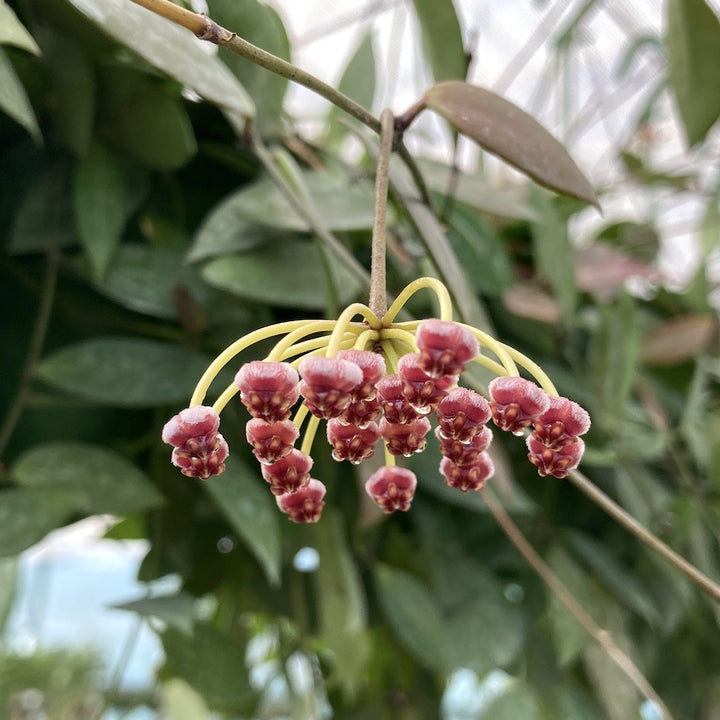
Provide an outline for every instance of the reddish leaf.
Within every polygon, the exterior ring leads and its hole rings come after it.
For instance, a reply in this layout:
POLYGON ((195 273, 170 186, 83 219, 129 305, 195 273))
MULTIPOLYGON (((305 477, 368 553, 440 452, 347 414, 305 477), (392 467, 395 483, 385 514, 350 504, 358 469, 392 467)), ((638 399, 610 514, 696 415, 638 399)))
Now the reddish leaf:
POLYGON ((447 81, 436 84, 427 91, 423 100, 423 105, 439 113, 458 131, 474 140, 486 150, 497 155, 542 185, 560 193, 582 200, 599 208, 594 190, 562 144, 557 140, 533 118, 518 107, 489 90, 460 81, 447 81))
POLYGON ((642 345, 642 358, 644 362, 654 365, 668 366, 678 364, 693 358, 702 351, 717 337, 718 325, 716 318, 710 314, 699 314, 677 317, 669 320, 656 327, 645 336, 642 345))
POLYGON ((506 308, 519 317, 523 317, 554 325, 559 323, 561 319, 561 313, 558 303, 551 295, 534 286, 526 284, 518 284, 503 293, 503 302, 506 308))

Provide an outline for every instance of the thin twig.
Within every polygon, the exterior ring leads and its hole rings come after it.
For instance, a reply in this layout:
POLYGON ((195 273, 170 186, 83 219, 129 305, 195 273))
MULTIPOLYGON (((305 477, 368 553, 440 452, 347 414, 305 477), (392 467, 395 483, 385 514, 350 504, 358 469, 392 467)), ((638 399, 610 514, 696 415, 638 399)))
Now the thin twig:
POLYGON ((688 561, 673 550, 637 520, 616 503, 582 473, 573 469, 568 475, 568 479, 589 498, 616 521, 652 550, 659 554, 669 563, 681 572, 717 602, 720 602, 720 586, 688 561))
POLYGON ((0 458, 4 452, 25 406, 32 383, 33 378, 43 347, 48 328, 56 290, 59 261, 59 254, 55 248, 47 250, 45 267, 40 294, 40 303, 38 308, 27 354, 25 359, 15 395, 6 414, 0 430, 0 458))
POLYGON ((610 659, 625 675, 646 699, 656 704, 663 714, 663 720, 673 720, 672 714, 644 675, 631 659, 614 641, 610 633, 599 626, 578 602, 558 577, 539 555, 508 514, 497 498, 489 489, 484 489, 482 496, 495 520, 509 539, 516 547, 534 571, 582 627, 598 644, 610 659))
POLYGON ((384 109, 381 114, 381 130, 376 169, 373 224, 372 237, 371 264, 369 307, 376 316, 381 318, 387 313, 386 264, 386 222, 389 179, 388 175, 390 159, 392 153, 395 130, 394 125, 394 117, 390 109, 384 109))

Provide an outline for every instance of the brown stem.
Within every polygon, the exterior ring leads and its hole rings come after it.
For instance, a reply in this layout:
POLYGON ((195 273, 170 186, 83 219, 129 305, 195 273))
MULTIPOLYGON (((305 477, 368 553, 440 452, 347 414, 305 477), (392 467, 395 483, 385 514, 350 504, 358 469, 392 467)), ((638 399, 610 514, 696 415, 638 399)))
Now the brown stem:
POLYGON ((573 469, 568 475, 569 480, 588 497, 609 515, 648 547, 660 555, 674 567, 680 571, 714 600, 720 603, 720 586, 684 558, 674 551, 654 534, 642 525, 639 521, 629 514, 579 471, 573 469))
POLYGON ((503 531, 523 556, 535 572, 575 619, 598 644, 610 659, 636 687, 644 697, 657 705, 663 713, 663 720, 673 720, 672 714, 644 675, 627 654, 623 652, 613 639, 610 633, 599 626, 577 601, 567 588, 536 551, 514 522, 491 490, 485 489, 482 495, 491 513, 503 531))
POLYGON ((380 115, 381 129, 376 171, 373 228, 372 237, 371 270, 369 304, 370 309, 379 319, 387 313, 386 265, 386 223, 389 177, 389 165, 393 146, 395 130, 394 117, 390 109, 384 109, 380 115))

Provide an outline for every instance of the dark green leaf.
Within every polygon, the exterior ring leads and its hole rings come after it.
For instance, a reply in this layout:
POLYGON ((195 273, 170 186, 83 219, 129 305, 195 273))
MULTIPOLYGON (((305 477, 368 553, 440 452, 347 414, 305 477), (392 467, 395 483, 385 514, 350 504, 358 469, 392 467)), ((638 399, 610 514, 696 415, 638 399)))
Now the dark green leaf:
POLYGON ((468 64, 459 21, 452 0, 413 0, 420 25, 423 44, 435 81, 455 79, 460 81, 466 77, 468 64))
POLYGON ((27 30, 18 19, 15 13, 5 0, 0 0, 0 45, 5 44, 14 46, 38 55, 40 54, 40 50, 36 42, 27 30))
POLYGON ((14 556, 43 539, 51 531, 67 523, 85 501, 84 496, 79 491, 62 488, 53 488, 31 489, 20 488, 0 492, 0 556, 14 556))
POLYGON ((703 140, 710 129, 720 115, 720 74, 716 71, 720 64, 720 23, 717 16, 704 0, 668 0, 665 43, 667 47, 670 84, 675 94, 688 141, 691 146, 703 140))
POLYGON ((52 248, 59 248, 77 241, 73 225, 70 195, 70 183, 65 166, 57 164, 50 167, 37 175, 28 188, 16 213, 10 235, 9 249, 10 253, 19 254, 42 251, 52 248))
POLYGON ((127 337, 99 337, 60 349, 40 362, 37 373, 38 377, 64 392, 93 402, 124 407, 150 407, 163 404, 179 403, 189 397, 192 389, 210 361, 200 353, 185 348, 147 339, 127 337))
MULTIPOLYGON (((345 69, 338 86, 339 91, 348 96, 363 107, 371 108, 374 96, 376 79, 376 68, 372 40, 372 33, 366 33, 345 69)), ((338 118, 343 116, 336 106, 332 106, 328 115, 329 135, 329 142, 340 138, 347 132, 344 126, 338 123, 338 118)))
POLYGON ((444 655, 446 631, 441 616, 439 607, 429 591, 419 580, 403 571, 386 566, 379 566, 376 571, 376 588, 381 606, 388 621, 402 643, 430 670, 444 671, 446 667, 444 655))
POLYGON ((224 64, 216 57, 206 52, 188 31, 128 0, 69 0, 73 5, 107 33, 123 45, 132 49, 151 64, 210 102, 221 108, 238 131, 244 128, 246 119, 254 116, 254 105, 244 89, 224 64))
POLYGON ((166 670, 186 681, 202 695, 211 707, 237 714, 248 710, 254 698, 254 692, 250 687, 245 664, 245 648, 237 643, 229 636, 208 625, 199 624, 195 626, 193 634, 189 636, 174 628, 168 628, 161 636, 167 660, 166 670))
POLYGON ((313 526, 312 544, 319 553, 320 559, 318 570, 312 575, 316 592, 320 631, 324 642, 334 656, 334 675, 347 694, 355 695, 366 677, 370 648, 369 637, 366 631, 367 619, 366 600, 358 570, 343 532, 340 515, 325 511, 322 522, 313 526))
MULTIPOLYGON (((350 183, 346 178, 330 173, 308 171, 302 174, 301 181, 327 229, 337 231, 347 231, 368 229, 372 227, 374 198, 372 186, 363 180, 350 183)), ((309 223, 295 211, 286 197, 271 179, 264 178, 250 186, 241 189, 224 200, 213 212, 221 216, 213 221, 228 228, 243 221, 285 230, 306 232, 311 230, 309 223)))
POLYGON ((76 222, 81 242, 90 261, 95 278, 102 278, 119 240, 129 214, 131 189, 122 165, 115 156, 99 143, 93 143, 86 156, 81 159, 76 170, 74 189, 74 202, 76 222))
POLYGON ((102 115, 107 137, 118 148, 129 153, 149 168, 160 170, 172 170, 181 167, 196 153, 197 149, 192 124, 180 98, 168 93, 160 83, 135 72, 113 67, 105 71, 105 82, 112 91, 105 93, 106 101, 102 115))
POLYGON ((552 199, 545 193, 537 190, 532 193, 533 204, 539 219, 531 224, 533 240, 532 246, 535 265, 539 277, 549 284, 559 305, 565 320, 569 321, 573 316, 577 303, 577 297, 574 262, 574 250, 570 241, 566 222, 562 217, 552 199))
POLYGON ((36 116, 24 88, 13 67, 5 51, 0 46, 0 111, 5 113, 27 130, 36 142, 41 142, 41 135, 36 116))
MULTIPOLYGON (((0 557, 0 633, 4 633, 5 624, 15 601, 15 595, 17 587, 18 567, 19 566, 18 559, 14 557, 0 557)), ((0 494, 0 505, 2 502, 2 497, 0 494)))
MULTIPOLYGON (((235 30, 247 41, 285 60, 290 60, 290 48, 288 38, 280 18, 275 10, 269 6, 256 0, 208 0, 208 14, 221 26, 235 30)), ((219 49, 219 57, 228 67, 253 99, 257 112, 256 126, 264 136, 280 134, 284 130, 283 121, 283 102, 289 81, 223 48, 219 49)))
POLYGON ((203 484, 204 489, 208 492, 230 524, 255 556, 262 567, 269 582, 274 585, 279 584, 281 559, 280 530, 278 510, 271 494, 263 482, 258 480, 258 473, 247 466, 238 457, 231 457, 224 474, 203 484))
POLYGON ((573 532, 569 535, 571 547, 595 573, 620 602, 643 618, 651 625, 657 625, 659 620, 659 613, 653 602, 652 598, 637 576, 622 566, 619 560, 605 547, 598 541, 578 532, 573 532))
POLYGON ((159 318, 174 319, 178 317, 177 293, 180 288, 187 290, 198 303, 203 304, 208 300, 209 290, 195 269, 184 265, 182 253, 160 249, 147 245, 124 243, 118 248, 113 257, 112 263, 104 277, 94 283, 97 290, 122 306, 132 310, 159 318))
POLYGON ((177 594, 144 598, 110 606, 115 609, 119 609, 134 612, 143 617, 155 617, 170 627, 176 628, 188 635, 192 635, 193 629, 193 618, 196 599, 188 593, 182 591, 177 594))
POLYGON ((162 497, 145 474, 121 455, 104 447, 74 442, 54 442, 36 446, 22 454, 11 468, 11 473, 18 483, 29 488, 48 490, 62 489, 84 498, 81 506, 77 506, 87 514, 102 514, 107 513, 120 515, 154 508, 162 503, 162 497))
MULTIPOLYGON (((203 267, 202 275, 209 284, 248 299, 269 304, 321 311, 325 307, 326 295, 326 279, 318 249, 314 244, 296 240, 276 242, 235 256, 212 260, 203 267)), ((341 303, 345 304, 357 296, 361 286, 359 281, 342 265, 333 266, 341 303)))
POLYGON ((541 184, 555 191, 597 206, 597 199, 592 187, 562 144, 533 118, 518 107, 491 91, 459 81, 446 81, 435 85, 426 92, 424 99, 425 105, 443 116, 455 129, 471 138, 486 150, 500 157, 541 184))

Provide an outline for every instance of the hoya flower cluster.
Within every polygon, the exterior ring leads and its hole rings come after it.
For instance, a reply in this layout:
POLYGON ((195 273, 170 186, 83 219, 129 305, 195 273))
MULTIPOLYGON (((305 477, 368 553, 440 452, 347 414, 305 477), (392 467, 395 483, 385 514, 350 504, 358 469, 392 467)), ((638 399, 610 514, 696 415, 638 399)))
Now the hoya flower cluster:
POLYGON ((384 448, 385 462, 364 484, 369 497, 386 513, 409 510, 418 482, 413 471, 396 465, 396 457, 409 457, 424 450, 433 427, 442 457, 439 470, 447 485, 465 492, 482 489, 495 470, 488 451, 493 436, 488 424, 491 419, 498 428, 527 437, 528 457, 541 474, 562 477, 579 463, 585 445, 580 437, 589 427, 589 415, 576 403, 557 396, 545 374, 523 355, 474 328, 453 321, 446 289, 436 281, 424 278, 408 287, 382 319, 375 317, 365 305, 353 304, 335 321, 306 321, 283 323, 250 333, 220 354, 202 378, 188 408, 171 419, 164 428, 163 440, 173 446, 172 461, 186 475, 206 479, 223 471, 229 448, 219 432, 219 413, 237 392, 250 417, 246 425, 246 437, 279 508, 295 522, 315 522, 321 517, 326 489, 322 481, 311 476, 313 461, 310 453, 319 423, 325 420, 325 434, 333 459, 355 465, 373 456, 379 444, 384 448), (240 367, 233 383, 211 408, 201 404, 208 386, 221 367, 248 346, 273 335, 283 336, 265 360, 247 362, 240 367), (397 323, 394 319, 408 297, 424 286, 437 291, 442 318, 397 323), (489 399, 458 383, 469 362, 479 362, 499 374, 489 385, 489 399), (517 362, 540 378, 546 388, 519 376, 517 362), (489 348, 498 359, 488 358, 482 349, 489 348))

